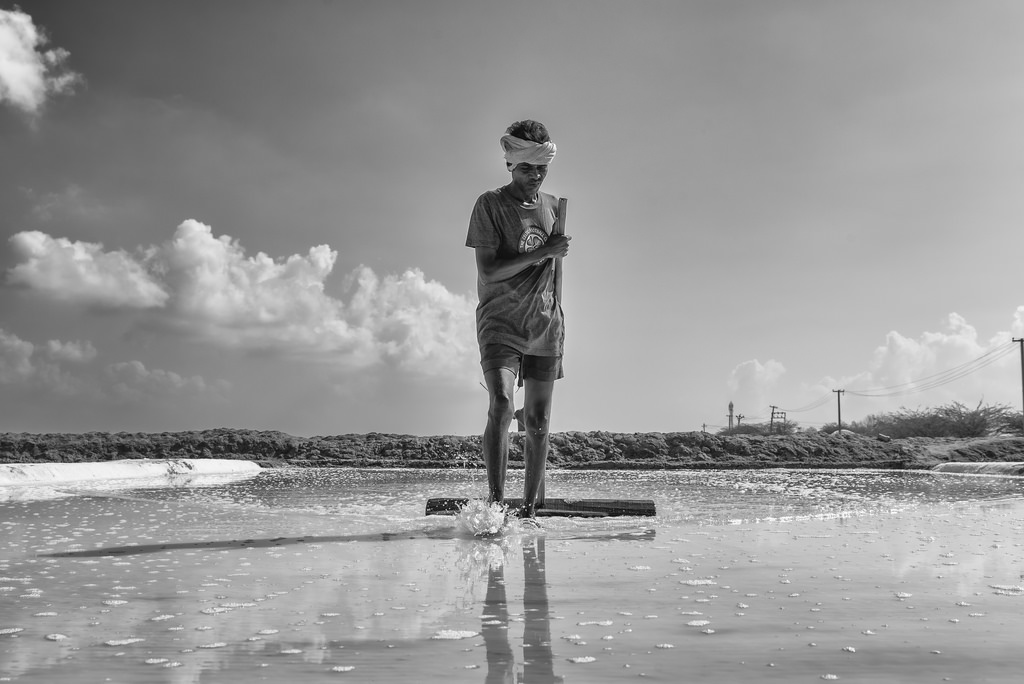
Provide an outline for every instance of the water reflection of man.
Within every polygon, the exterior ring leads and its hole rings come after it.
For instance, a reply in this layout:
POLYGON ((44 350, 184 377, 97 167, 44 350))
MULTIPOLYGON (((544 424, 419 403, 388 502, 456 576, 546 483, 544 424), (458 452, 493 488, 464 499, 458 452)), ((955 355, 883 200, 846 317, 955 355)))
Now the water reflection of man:
POLYGON ((485 680, 486 684, 498 684, 515 683, 514 673, 515 659, 508 637, 508 610, 505 591, 504 564, 489 568, 487 589, 482 618, 481 633, 483 637, 487 654, 488 672, 485 680))
POLYGON ((544 537, 538 537, 528 543, 524 541, 523 553, 524 563, 524 610, 525 616, 524 639, 524 671, 522 681, 532 684, 563 682, 563 678, 554 674, 553 667, 553 655, 551 645, 551 618, 548 601, 546 578, 545 541, 544 537))
POLYGON ((523 540, 524 593, 523 671, 516 677, 515 657, 508 636, 509 616, 503 565, 490 568, 481 631, 487 651, 488 671, 485 683, 490 684, 559 684, 565 680, 554 673, 551 644, 550 615, 547 593, 545 559, 545 541, 543 537, 523 540))

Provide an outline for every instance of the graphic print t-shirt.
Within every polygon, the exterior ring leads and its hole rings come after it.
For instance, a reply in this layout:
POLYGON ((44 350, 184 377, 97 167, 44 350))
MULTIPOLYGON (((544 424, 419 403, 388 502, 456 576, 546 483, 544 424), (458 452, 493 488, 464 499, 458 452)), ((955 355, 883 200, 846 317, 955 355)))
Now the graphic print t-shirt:
MULTIPOLYGON (((485 283, 478 277, 477 335, 479 344, 498 343, 510 346, 526 354, 541 356, 562 356, 564 334, 562 310, 554 295, 554 260, 547 259, 501 282, 485 283)), ((532 251, 545 244, 553 229, 557 213, 557 198, 541 192, 537 204, 525 206, 499 189, 486 192, 478 198, 470 220, 466 246, 495 248, 499 259, 511 258, 519 254, 532 251)))

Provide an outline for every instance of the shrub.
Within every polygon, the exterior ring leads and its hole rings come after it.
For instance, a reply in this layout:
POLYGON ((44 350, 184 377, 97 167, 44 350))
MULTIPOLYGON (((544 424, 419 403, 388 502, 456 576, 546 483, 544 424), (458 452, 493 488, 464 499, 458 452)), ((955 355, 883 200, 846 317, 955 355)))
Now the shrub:
MULTIPOLYGON (((973 410, 959 402, 954 402, 946 405, 924 409, 908 409, 903 407, 892 413, 870 415, 862 420, 842 424, 845 430, 873 437, 882 434, 895 438, 914 437, 951 437, 956 438, 987 437, 997 435, 1023 434, 1021 412, 1015 412, 1007 405, 984 405, 980 402, 973 410)), ((822 431, 832 433, 839 427, 833 423, 822 427, 822 431)))

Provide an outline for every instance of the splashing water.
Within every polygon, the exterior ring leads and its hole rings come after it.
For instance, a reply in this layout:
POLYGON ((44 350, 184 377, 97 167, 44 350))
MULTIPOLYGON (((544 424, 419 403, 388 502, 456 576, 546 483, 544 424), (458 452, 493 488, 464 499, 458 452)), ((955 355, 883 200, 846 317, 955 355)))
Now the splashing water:
POLYGON ((499 503, 490 503, 477 499, 471 499, 459 512, 456 517, 456 524, 457 528, 474 536, 491 536, 499 534, 506 526, 507 521, 511 522, 507 506, 499 503))

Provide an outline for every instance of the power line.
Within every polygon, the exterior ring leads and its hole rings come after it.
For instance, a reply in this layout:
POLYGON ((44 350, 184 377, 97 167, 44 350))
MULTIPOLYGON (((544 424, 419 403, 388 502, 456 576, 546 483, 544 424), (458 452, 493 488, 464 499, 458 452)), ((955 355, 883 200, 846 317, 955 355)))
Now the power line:
MULTIPOLYGON (((850 395, 873 398, 878 398, 918 393, 933 389, 960 379, 992 364, 1015 351, 1018 345, 1013 342, 1008 342, 989 351, 977 358, 941 372, 892 386, 860 390, 846 390, 850 395)), ((810 411, 829 403, 832 398, 830 393, 799 408, 783 409, 789 413, 798 413, 810 411)))
POLYGON ((797 413, 809 411, 817 408, 831 401, 831 395, 825 395, 821 398, 801 407, 793 409, 783 409, 788 413, 797 413))
POLYGON ((916 380, 888 387, 864 390, 848 390, 851 395, 870 397, 884 397, 923 392, 952 382, 975 372, 994 363, 1014 351, 1015 344, 1007 343, 1002 346, 990 351, 978 358, 951 369, 916 380))

